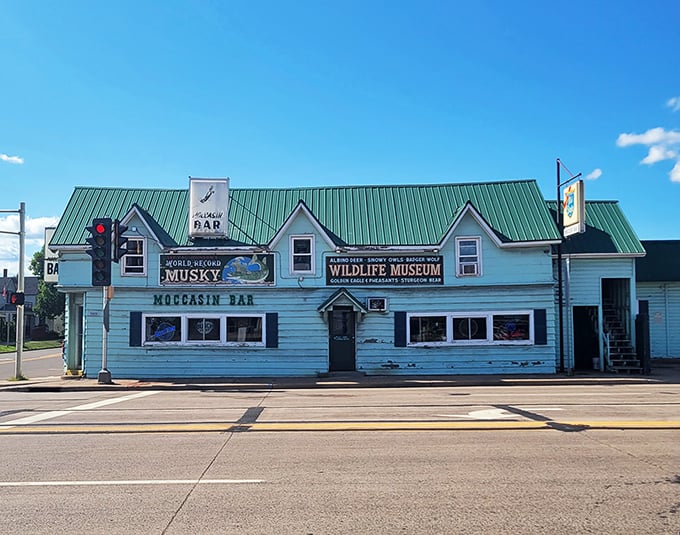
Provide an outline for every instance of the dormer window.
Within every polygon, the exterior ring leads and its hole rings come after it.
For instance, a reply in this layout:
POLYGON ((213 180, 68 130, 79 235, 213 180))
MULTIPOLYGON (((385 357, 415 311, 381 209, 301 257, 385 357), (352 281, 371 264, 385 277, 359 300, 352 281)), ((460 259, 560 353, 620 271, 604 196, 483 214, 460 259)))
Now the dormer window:
POLYGON ((314 237, 310 235, 299 236, 290 236, 291 264, 291 273, 296 274, 313 274, 315 269, 314 262, 314 237))
POLYGON ((456 276, 460 277, 481 276, 481 239, 478 237, 458 237, 456 240, 456 276))
POLYGON ((128 252, 121 258, 122 270, 122 275, 126 276, 145 275, 146 273, 146 264, 145 260, 146 256, 146 248, 144 238, 135 237, 135 238, 130 237, 128 240, 127 245, 128 252))

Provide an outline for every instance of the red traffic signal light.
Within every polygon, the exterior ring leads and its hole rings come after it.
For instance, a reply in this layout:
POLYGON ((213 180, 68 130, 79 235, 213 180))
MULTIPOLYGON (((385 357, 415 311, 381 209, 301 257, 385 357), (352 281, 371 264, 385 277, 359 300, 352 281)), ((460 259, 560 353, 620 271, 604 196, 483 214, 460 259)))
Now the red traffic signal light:
POLYGON ((24 305, 25 301, 25 294, 22 292, 12 292, 9 296, 9 303, 15 305, 24 305))
POLYGON ((92 235, 85 239, 91 247, 85 252, 92 257, 92 286, 111 286, 111 280, 112 242, 112 220, 109 218, 95 218, 90 226, 85 229, 92 235))

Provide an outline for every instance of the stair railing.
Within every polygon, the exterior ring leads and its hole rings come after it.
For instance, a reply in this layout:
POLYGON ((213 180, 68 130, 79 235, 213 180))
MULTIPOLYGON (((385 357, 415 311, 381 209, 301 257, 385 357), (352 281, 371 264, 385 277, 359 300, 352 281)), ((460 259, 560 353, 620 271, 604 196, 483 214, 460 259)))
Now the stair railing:
POLYGON ((602 335, 603 341, 604 358, 605 370, 609 370, 613 367, 610 359, 610 351, 611 353, 610 344, 610 337, 608 332, 603 331, 602 335))

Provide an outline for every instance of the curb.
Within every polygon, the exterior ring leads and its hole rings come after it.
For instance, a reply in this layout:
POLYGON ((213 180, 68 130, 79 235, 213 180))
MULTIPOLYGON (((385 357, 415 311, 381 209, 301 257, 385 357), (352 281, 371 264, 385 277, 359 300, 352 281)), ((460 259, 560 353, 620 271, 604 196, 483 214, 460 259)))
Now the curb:
POLYGON ((158 380, 151 381, 133 380, 120 380, 111 384, 99 384, 96 379, 78 378, 50 378, 30 380, 23 382, 0 381, 0 391, 37 392, 122 391, 157 390, 178 391, 204 390, 221 391, 246 391, 311 389, 374 388, 424 388, 494 386, 573 386, 651 384, 680 383, 680 376, 671 376, 570 376, 524 377, 516 376, 508 377, 490 376, 486 377, 458 376, 410 376, 400 377, 359 375, 317 378, 243 378, 214 381, 196 379, 179 382, 158 380))

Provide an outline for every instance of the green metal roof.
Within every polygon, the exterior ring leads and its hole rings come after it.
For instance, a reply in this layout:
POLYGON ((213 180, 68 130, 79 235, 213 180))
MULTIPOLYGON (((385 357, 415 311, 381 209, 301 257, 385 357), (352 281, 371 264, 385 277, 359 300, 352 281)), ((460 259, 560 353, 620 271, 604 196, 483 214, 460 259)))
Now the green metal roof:
MULTIPOLYGON (((563 254, 611 254, 644 255, 645 251, 636 234, 620 207, 618 201, 586 201, 586 232, 566 238, 563 243, 562 250, 563 254)), ((553 201, 547 201, 553 218, 555 218, 557 202, 553 201)))
POLYGON ((663 282, 680 281, 680 240, 645 240, 641 242, 647 253, 645 257, 636 259, 636 280, 639 282, 663 282))
MULTIPOLYGON (((229 228, 230 240, 220 244, 268 244, 301 200, 334 240, 341 245, 374 245, 379 246, 434 245, 441 241, 468 200, 504 242, 525 242, 558 240, 559 234, 535 180, 460 184, 390 186, 363 186, 269 189, 230 189, 229 228)), ((162 241, 166 245, 199 245, 198 241, 191 242, 188 238, 188 190, 76 187, 51 241, 52 246, 85 244, 86 228, 95 217, 121 218, 135 205, 168 235, 162 241)), ((218 245, 213 239, 202 244, 218 245)))

